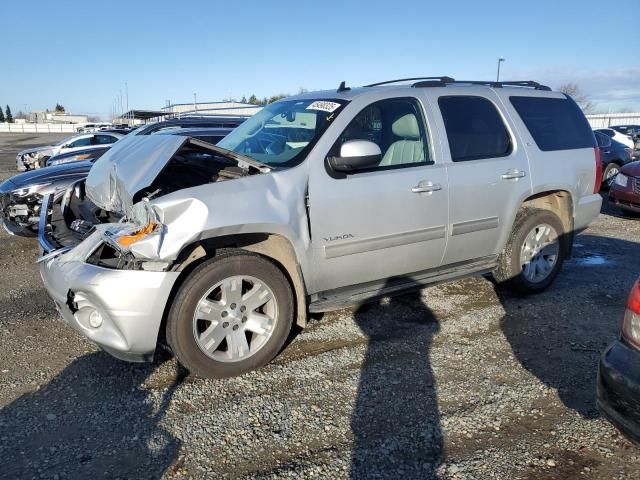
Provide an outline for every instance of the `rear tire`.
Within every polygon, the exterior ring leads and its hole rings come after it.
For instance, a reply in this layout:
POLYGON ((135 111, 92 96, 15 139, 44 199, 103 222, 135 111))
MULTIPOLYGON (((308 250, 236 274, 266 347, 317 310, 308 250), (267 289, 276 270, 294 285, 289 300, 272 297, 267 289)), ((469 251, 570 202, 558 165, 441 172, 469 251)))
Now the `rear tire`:
POLYGON ((196 268, 184 282, 175 298, 168 316, 166 330, 167 342, 180 363, 196 375, 209 378, 221 378, 239 375, 258 368, 270 362, 281 350, 291 329, 294 313, 293 295, 288 280, 278 267, 265 258, 255 254, 243 252, 231 252, 211 259, 196 268))
POLYGON ((509 239, 505 248, 498 258, 498 265, 493 274, 494 279, 499 283, 522 293, 535 293, 543 291, 554 281, 562 266, 565 256, 565 252, 569 251, 569 236, 564 232, 561 220, 556 214, 550 211, 532 208, 525 208, 520 210, 517 216, 509 239))

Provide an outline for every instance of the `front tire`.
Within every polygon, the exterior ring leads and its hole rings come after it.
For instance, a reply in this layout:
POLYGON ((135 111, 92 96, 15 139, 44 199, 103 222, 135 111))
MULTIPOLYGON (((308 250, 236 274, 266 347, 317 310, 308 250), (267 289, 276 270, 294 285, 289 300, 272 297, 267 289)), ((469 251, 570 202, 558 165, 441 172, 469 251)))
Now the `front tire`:
POLYGON ((608 164, 603 173, 602 184, 602 188, 608 190, 612 185, 616 175, 620 172, 620 167, 616 162, 612 162, 608 164))
POLYGON ((288 280, 278 267, 268 260, 256 254, 234 252, 210 259, 195 269, 185 281, 174 300, 167 321, 167 341, 179 362, 196 375, 209 378, 221 378, 239 375, 263 366, 269 362, 279 353, 291 329, 294 313, 293 295, 288 280))
POLYGON ((505 248, 498 258, 498 265, 492 276, 496 281, 522 293, 535 293, 543 291, 554 281, 562 266, 570 237, 563 230, 562 222, 552 211, 530 208, 526 208, 521 210, 517 216, 509 239, 505 248))

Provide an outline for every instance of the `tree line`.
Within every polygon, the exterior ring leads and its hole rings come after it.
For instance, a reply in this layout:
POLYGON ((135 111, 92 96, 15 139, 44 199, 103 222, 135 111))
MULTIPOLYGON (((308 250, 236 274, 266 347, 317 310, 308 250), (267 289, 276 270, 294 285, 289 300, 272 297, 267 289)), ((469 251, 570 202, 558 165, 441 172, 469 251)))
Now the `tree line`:
POLYGON ((6 105, 6 109, 4 113, 3 112, 1 106, 0 109, 0 123, 5 123, 3 122, 10 123, 14 123, 14 118, 10 109, 9 105, 6 105))

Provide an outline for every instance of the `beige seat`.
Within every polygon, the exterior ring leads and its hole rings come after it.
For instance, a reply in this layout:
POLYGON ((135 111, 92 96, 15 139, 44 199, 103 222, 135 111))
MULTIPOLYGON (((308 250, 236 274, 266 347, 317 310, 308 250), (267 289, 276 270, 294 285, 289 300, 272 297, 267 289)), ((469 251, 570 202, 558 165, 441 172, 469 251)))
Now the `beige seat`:
POLYGON ((385 153, 379 166, 388 166, 422 162, 424 161, 424 149, 423 144, 420 138, 420 130, 415 114, 406 114, 395 121, 392 125, 392 133, 402 139, 391 144, 385 153))

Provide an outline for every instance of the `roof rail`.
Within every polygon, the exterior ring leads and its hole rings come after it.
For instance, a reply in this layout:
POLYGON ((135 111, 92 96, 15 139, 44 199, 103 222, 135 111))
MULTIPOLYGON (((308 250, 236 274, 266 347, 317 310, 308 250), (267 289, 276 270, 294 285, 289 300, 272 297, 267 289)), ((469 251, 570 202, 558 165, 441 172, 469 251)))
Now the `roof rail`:
POLYGON ((436 87, 445 86, 449 84, 459 84, 482 85, 489 86, 495 88, 501 88, 504 86, 512 86, 533 88, 539 90, 551 91, 551 88, 534 81, 489 81, 467 80, 456 80, 447 76, 435 76, 433 77, 420 77, 406 78, 386 81, 365 85, 365 87, 372 87, 410 81, 417 81, 410 86, 415 88, 428 87, 436 87))
POLYGON ((434 81, 442 84, 456 82, 453 78, 446 76, 436 76, 432 77, 421 77, 405 78, 386 81, 374 83, 373 84, 365 85, 365 87, 372 87, 384 85, 401 82, 420 80, 423 81, 434 81))
POLYGON ((534 81, 526 80, 528 81, 490 81, 460 80, 451 83, 464 84, 479 85, 483 85, 490 86, 496 88, 501 88, 504 86, 513 86, 526 87, 533 88, 539 90, 551 91, 551 88, 547 86, 534 81))

